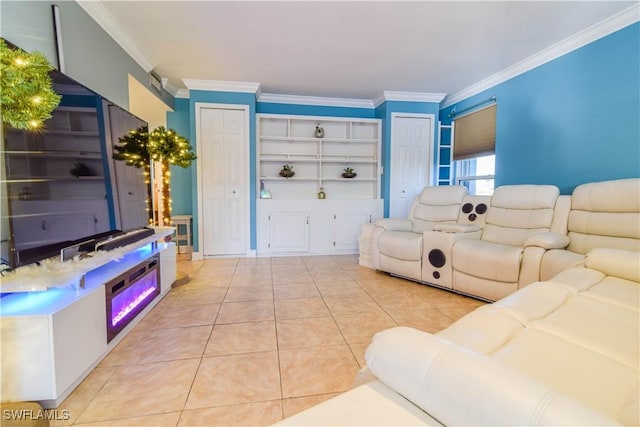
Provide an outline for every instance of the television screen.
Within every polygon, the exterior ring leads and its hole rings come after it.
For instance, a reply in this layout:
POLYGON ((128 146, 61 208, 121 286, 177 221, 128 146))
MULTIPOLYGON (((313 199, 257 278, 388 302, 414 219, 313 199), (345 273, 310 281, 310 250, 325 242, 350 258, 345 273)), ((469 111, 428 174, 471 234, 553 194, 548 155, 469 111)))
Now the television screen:
POLYGON ((4 126, 2 142, 2 211, 1 236, 2 261, 15 267, 60 254, 61 249, 78 243, 107 237, 148 226, 152 212, 149 205, 150 188, 149 176, 142 170, 113 159, 113 146, 128 132, 147 125, 144 121, 112 103, 58 71, 51 71, 54 91, 62 96, 62 100, 42 129, 35 131, 24 131, 4 126))

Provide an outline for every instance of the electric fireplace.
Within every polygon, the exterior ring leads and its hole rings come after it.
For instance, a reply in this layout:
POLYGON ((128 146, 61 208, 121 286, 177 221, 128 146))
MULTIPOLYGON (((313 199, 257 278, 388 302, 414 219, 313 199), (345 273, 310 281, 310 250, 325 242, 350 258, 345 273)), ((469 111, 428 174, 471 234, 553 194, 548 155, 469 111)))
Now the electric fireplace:
POLYGON ((160 284, 159 255, 154 255, 106 284, 107 343, 111 341, 121 331, 160 293, 160 284))

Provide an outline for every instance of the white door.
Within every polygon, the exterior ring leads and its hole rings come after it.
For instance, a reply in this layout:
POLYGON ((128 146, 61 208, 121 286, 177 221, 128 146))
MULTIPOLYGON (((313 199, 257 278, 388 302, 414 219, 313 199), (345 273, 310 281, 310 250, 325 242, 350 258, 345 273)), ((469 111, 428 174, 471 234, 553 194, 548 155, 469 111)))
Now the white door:
POLYGON ((406 218, 410 209, 413 200, 430 181, 431 171, 431 160, 433 148, 433 126, 434 120, 433 116, 415 116, 393 115, 392 119, 390 205, 389 216, 393 218, 406 218))
POLYGON ((249 224, 247 212, 248 206, 248 144, 246 132, 246 114, 244 110, 209 108, 200 108, 199 132, 201 180, 202 204, 202 215, 200 222, 202 229, 202 250, 204 256, 245 254, 249 224))

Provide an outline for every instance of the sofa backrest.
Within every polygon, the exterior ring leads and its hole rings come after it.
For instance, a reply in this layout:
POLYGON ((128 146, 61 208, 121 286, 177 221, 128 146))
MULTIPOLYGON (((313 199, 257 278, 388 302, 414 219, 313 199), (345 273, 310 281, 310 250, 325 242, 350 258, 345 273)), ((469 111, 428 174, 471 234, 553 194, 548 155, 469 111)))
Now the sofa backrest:
POLYGON ((455 223, 457 221, 462 201, 467 193, 467 189, 462 186, 430 186, 424 188, 420 194, 416 198, 409 213, 409 218, 413 223, 413 232, 421 233, 426 230, 431 230, 434 224, 438 223, 447 222, 455 223))
POLYGON ((568 235, 570 239, 568 250, 584 255, 594 248, 607 248, 640 251, 640 178, 627 179, 590 183, 576 187, 571 198, 571 209, 568 220, 568 235))
POLYGON ((549 185, 510 185, 496 188, 494 192, 486 218, 486 222, 481 239, 486 241, 517 246, 522 246, 529 237, 542 232, 549 232, 553 221, 555 205, 559 195, 559 188, 549 185))

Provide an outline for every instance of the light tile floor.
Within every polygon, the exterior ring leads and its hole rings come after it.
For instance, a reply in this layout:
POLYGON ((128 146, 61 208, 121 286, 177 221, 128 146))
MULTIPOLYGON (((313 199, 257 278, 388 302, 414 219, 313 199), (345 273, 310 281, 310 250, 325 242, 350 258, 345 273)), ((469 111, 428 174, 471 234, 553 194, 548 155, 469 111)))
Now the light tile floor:
POLYGON ((429 332, 437 332, 483 303, 476 300, 394 277, 358 266, 356 255, 243 259, 221 259, 178 263, 178 270, 191 279, 185 284, 174 288, 113 350, 63 403, 57 410, 68 409, 71 419, 50 424, 82 426, 182 426, 269 425, 349 389, 356 374, 364 364, 364 352, 375 332, 399 325, 409 326, 429 332))

